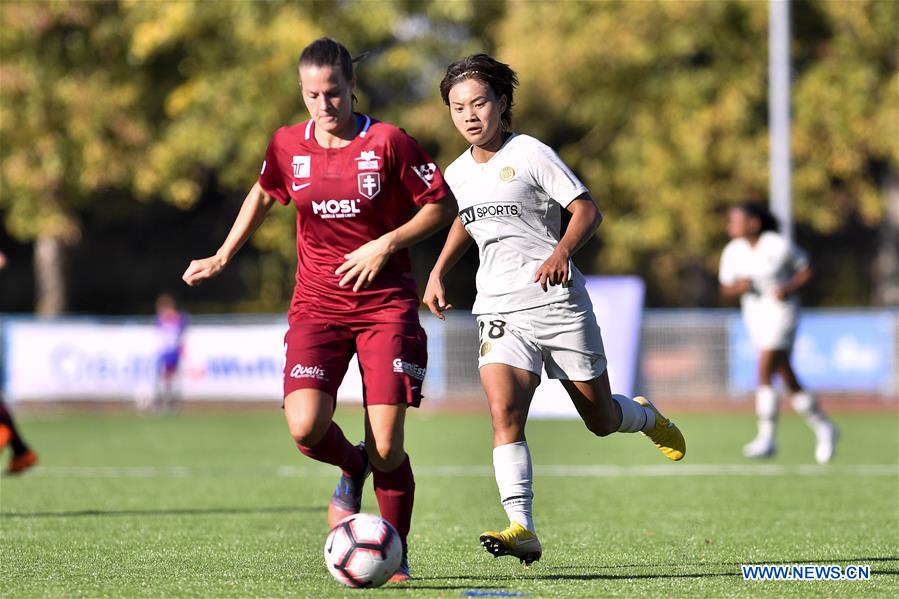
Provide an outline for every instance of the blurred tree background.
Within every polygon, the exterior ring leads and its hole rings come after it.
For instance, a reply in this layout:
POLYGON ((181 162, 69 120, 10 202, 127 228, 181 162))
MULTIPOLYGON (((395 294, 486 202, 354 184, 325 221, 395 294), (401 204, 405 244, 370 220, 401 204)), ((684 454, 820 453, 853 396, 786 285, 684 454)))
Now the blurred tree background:
MULTIPOLYGON (((589 186, 607 218, 598 235, 577 257, 582 270, 595 273, 639 273, 647 280, 649 306, 717 306, 716 273, 727 206, 748 198, 766 200, 768 185, 767 88, 767 1, 584 1, 384 0, 360 2, 223 0, 214 2, 128 0, 85 2, 3 0, 0 11, 0 246, 11 262, 0 274, 0 311, 131 313, 150 310, 157 292, 172 289, 194 311, 283 311, 292 291, 295 255, 293 209, 277 208, 221 278, 195 290, 180 286, 180 275, 190 259, 212 254, 224 237, 246 192, 255 180, 270 135, 278 126, 306 119, 297 86, 296 59, 305 44, 326 34, 369 56, 357 69, 359 109, 406 128, 445 166, 465 148, 440 101, 437 85, 448 62, 483 50, 512 65, 520 75, 513 127, 553 145, 589 186)), ((898 301, 896 256, 899 233, 899 3, 891 0, 793 1, 793 143, 796 238, 811 253, 818 275, 804 299, 810 305, 860 305, 898 301)), ((460 306, 472 301, 476 257, 472 251, 447 281, 460 306)), ((444 239, 441 234, 414 250, 416 276, 423 280, 444 239)))

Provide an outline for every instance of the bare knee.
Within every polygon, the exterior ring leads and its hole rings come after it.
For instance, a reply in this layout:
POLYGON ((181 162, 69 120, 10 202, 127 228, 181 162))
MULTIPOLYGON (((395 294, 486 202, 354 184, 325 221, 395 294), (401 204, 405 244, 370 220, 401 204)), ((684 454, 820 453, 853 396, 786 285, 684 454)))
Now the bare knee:
POLYGON ((402 443, 396 443, 390 440, 379 441, 375 440, 366 443, 366 448, 371 465, 378 470, 384 472, 388 472, 393 470, 400 466, 405 458, 405 453, 402 443))
POLYGON ((618 431, 618 424, 608 417, 600 417, 585 423, 585 424, 590 432, 599 437, 605 437, 618 431))
POLYGON ((330 418, 325 418, 315 414, 285 412, 289 432, 297 444, 309 447, 314 445, 323 438, 330 425, 330 418))

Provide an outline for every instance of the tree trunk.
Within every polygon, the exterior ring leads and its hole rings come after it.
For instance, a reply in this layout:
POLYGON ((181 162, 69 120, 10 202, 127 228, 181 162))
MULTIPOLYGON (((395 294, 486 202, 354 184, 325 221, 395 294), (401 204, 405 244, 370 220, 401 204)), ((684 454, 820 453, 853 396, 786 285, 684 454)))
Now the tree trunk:
POLYGON ((65 260, 65 241, 59 237, 48 235, 41 235, 36 238, 34 246, 34 270, 36 285, 36 311, 39 316, 55 316, 63 313, 67 307, 67 290, 64 264, 65 260))
POLYGON ((885 179, 883 186, 885 209, 879 235, 880 239, 875 271, 876 295, 880 304, 894 306, 899 305, 899 169, 892 167, 885 179))

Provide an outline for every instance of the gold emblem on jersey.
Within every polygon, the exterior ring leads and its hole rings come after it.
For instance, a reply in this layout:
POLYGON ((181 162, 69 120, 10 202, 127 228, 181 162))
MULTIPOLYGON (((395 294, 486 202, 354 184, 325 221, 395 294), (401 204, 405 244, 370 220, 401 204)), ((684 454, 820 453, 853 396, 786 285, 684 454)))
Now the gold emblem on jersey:
POLYGON ((489 342, 484 342, 480 345, 480 349, 479 352, 481 357, 484 357, 492 348, 492 344, 489 342))
POLYGON ((512 167, 506 166, 501 169, 499 175, 501 180, 505 182, 511 181, 515 177, 515 172, 512 167))

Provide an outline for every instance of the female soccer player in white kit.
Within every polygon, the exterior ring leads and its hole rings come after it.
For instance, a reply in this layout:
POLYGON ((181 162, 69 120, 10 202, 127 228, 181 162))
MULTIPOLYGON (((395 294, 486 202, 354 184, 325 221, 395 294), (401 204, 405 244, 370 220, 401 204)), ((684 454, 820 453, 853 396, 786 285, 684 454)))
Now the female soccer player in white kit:
POLYGON ((727 231, 731 239, 722 253, 719 270, 719 278, 722 294, 728 297, 740 297, 743 317, 749 335, 759 352, 756 410, 758 419, 757 437, 745 446, 743 452, 749 458, 772 457, 776 451, 775 438, 778 398, 772 383, 773 373, 779 374, 790 393, 792 405, 815 433, 817 440, 815 452, 816 461, 823 464, 832 460, 838 430, 828 419, 812 395, 803 390, 791 366, 790 359, 798 322, 799 302, 796 294, 812 277, 806 253, 777 233, 777 221, 762 204, 747 202, 731 209, 728 214, 727 231))
POLYGON ((542 551, 532 517, 532 465, 524 431, 529 407, 544 367, 549 377, 560 380, 589 430, 600 437, 616 432, 644 432, 669 459, 682 460, 686 449, 682 433, 645 399, 611 394, 601 336, 582 275, 569 259, 591 236, 602 218, 586 188, 552 150, 531 136, 508 132, 516 75, 509 66, 481 53, 449 65, 440 89, 455 125, 471 146, 446 169, 445 178, 459 204, 459 218, 453 223, 444 247, 430 275, 423 301, 437 318, 453 306, 447 304, 442 279, 474 241, 478 244, 480 264, 476 279, 478 294, 472 311, 477 315, 480 336, 479 373, 490 409, 494 433, 493 463, 500 497, 511 524, 503 531, 482 533, 481 543, 493 556, 514 555, 527 565, 540 558, 542 551), (560 238, 561 208, 573 214, 565 235, 560 238))

